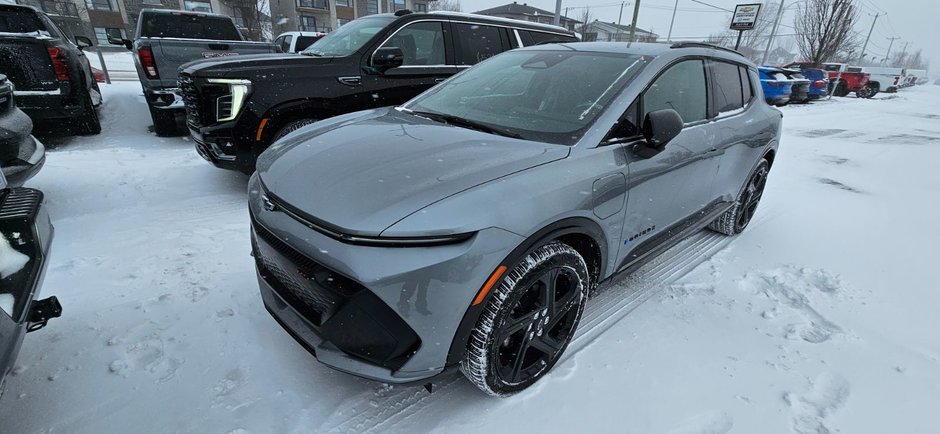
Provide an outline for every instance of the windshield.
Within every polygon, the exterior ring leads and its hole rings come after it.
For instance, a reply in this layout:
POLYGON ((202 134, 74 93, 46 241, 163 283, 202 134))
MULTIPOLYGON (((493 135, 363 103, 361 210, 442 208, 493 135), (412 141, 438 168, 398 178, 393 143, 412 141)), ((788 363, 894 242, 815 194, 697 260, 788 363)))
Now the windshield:
POLYGON ((301 52, 304 54, 318 56, 333 56, 338 57, 347 56, 357 51, 375 35, 397 18, 391 16, 381 16, 356 19, 321 38, 301 52))
POLYGON ((539 51, 508 52, 481 63, 412 100, 404 108, 417 113, 424 112, 458 118, 527 139, 567 145, 575 144, 595 119, 645 65, 648 60, 637 55, 565 51, 539 51))

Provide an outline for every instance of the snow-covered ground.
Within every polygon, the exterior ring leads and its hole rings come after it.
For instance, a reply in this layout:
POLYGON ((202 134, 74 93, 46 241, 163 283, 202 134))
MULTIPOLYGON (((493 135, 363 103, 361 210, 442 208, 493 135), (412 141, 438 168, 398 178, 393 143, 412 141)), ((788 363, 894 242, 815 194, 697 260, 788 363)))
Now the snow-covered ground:
POLYGON ((339 373, 321 365, 287 335, 262 307, 250 259, 244 176, 214 168, 199 159, 187 138, 159 138, 145 131, 150 120, 137 83, 104 84, 103 135, 92 137, 43 137, 51 147, 45 169, 29 184, 44 191, 57 232, 43 295, 58 295, 65 311, 45 329, 28 336, 0 404, 0 431, 7 433, 66 432, 70 433, 383 432, 891 433, 937 433, 935 415, 940 406, 940 281, 936 273, 940 228, 940 86, 920 86, 870 100, 850 98, 784 108, 785 134, 758 216, 745 232, 733 240, 704 232, 617 286, 598 301, 571 353, 536 388, 506 400, 488 398, 458 376, 441 379, 432 395, 419 387, 391 387, 339 373), (603 322, 605 309, 620 312, 603 322))

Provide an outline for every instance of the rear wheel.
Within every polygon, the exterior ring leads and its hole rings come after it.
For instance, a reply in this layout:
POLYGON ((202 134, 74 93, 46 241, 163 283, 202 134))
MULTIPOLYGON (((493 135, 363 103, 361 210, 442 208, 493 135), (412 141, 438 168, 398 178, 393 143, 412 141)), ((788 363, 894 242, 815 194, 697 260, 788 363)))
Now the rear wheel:
POLYGON ((877 87, 870 84, 860 90, 855 92, 858 98, 872 98, 878 91, 877 87))
POLYGON ((769 171, 769 163, 767 159, 762 159, 751 175, 748 179, 747 183, 735 204, 727 211, 720 216, 707 227, 712 230, 728 235, 734 235, 743 231, 751 221, 762 196, 766 183, 769 171))
POLYGON ((178 132, 175 113, 171 110, 166 110, 156 109, 148 105, 153 122, 153 132, 159 136, 171 136, 177 134, 178 132))
POLYGON ((95 135, 101 133, 101 127, 96 108, 93 104, 90 94, 86 96, 85 104, 85 108, 83 112, 76 121, 79 133, 85 135, 95 135))
POLYGON ((467 378, 486 393, 497 396, 506 396, 520 391, 535 383, 552 368, 573 338, 587 298, 590 277, 586 263, 579 253, 569 245, 553 240, 533 250, 511 270, 507 272, 492 293, 476 326, 471 334, 466 357, 459 367, 467 378))

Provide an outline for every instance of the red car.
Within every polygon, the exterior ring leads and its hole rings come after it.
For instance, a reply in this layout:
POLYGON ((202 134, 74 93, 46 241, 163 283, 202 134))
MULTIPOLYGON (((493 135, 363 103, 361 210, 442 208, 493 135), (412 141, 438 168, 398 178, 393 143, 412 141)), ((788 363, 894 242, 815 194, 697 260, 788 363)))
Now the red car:
POLYGON ((857 97, 862 98, 870 98, 876 94, 878 90, 869 85, 870 74, 862 72, 860 67, 850 67, 846 64, 838 63, 825 63, 820 65, 816 65, 809 62, 794 62, 783 66, 786 68, 820 68, 827 72, 829 80, 829 88, 832 95, 842 97, 846 96, 851 92, 855 92, 857 97))

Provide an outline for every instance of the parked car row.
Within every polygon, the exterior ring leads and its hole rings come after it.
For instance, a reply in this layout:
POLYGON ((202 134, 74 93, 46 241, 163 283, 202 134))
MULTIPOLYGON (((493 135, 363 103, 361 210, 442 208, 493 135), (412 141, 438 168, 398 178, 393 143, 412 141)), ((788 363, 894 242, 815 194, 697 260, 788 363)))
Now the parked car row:
POLYGON ((792 103, 803 103, 831 95, 843 98, 853 91, 858 98, 870 98, 881 92, 893 93, 918 81, 918 77, 926 77, 926 71, 881 67, 855 67, 840 63, 828 63, 817 65, 810 62, 793 62, 780 67, 763 66, 759 68, 761 82, 766 101, 770 104, 780 106, 792 103))

